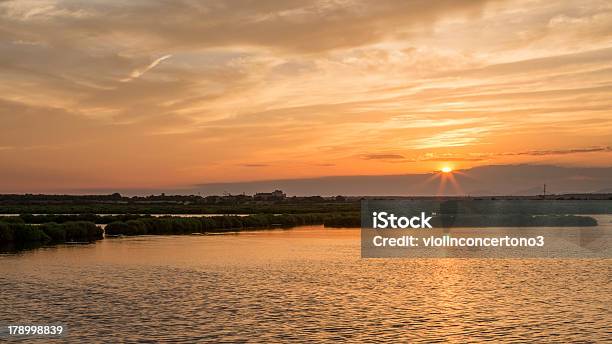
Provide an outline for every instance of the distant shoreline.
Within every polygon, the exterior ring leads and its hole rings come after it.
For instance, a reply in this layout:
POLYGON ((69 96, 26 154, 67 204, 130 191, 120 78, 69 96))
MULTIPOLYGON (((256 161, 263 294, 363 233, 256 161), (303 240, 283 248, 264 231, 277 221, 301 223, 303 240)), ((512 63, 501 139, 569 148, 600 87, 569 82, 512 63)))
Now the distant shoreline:
MULTIPOLYGON (((139 198, 129 198, 130 202, 124 202, 122 195, 92 196, 23 195, 14 196, 0 195, 0 214, 12 214, 18 216, 0 216, 0 244, 35 242, 84 242, 103 239, 102 231, 94 224, 106 224, 106 233, 110 235, 167 235, 201 233, 217 233, 275 228, 287 228, 304 225, 323 225, 329 228, 341 227, 358 228, 362 225, 362 203, 382 198, 310 197, 299 198, 287 197, 279 190, 273 193, 253 196, 239 195, 213 199, 191 196, 188 201, 177 196, 150 196, 146 202, 139 198), (156 214, 176 214, 177 216, 160 216, 156 214)), ((401 200, 405 211, 417 213, 425 212, 438 214, 432 223, 436 227, 597 227, 597 221, 587 215, 598 214, 612 214, 612 200, 602 199, 560 199, 526 198, 517 199, 479 198, 425 198, 413 199, 388 197, 383 199, 401 200)))
MULTIPOLYGON (((561 211, 567 214, 611 213, 612 208, 607 201, 612 201, 612 194, 576 194, 529 196, 448 197, 444 196, 412 197, 373 196, 363 197, 347 197, 343 196, 327 197, 316 196, 300 197, 286 197, 282 192, 279 196, 238 195, 210 196, 153 195, 145 197, 124 197, 117 193, 108 195, 0 195, 0 214, 175 214, 286 214, 359 212, 362 200, 411 200, 417 202, 440 202, 449 201, 474 202, 482 205, 488 202, 526 202, 526 208, 542 208, 546 203, 558 208, 566 208, 572 204, 576 204, 573 211, 561 211)), ((544 208, 551 208, 547 204, 544 208)))
MULTIPOLYGON (((93 242, 104 239, 104 232, 109 236, 170 235, 212 234, 281 228, 286 229, 306 225, 322 225, 329 228, 360 228, 361 220, 359 214, 346 215, 296 214, 285 214, 283 215, 253 215, 241 217, 235 216, 200 217, 143 217, 122 221, 116 220, 107 224, 104 231, 92 222, 85 221, 47 222, 40 224, 25 223, 21 217, 0 219, 0 246, 26 246, 34 244, 84 242, 93 242)), ((587 216, 565 215, 515 215, 479 216, 464 216, 444 215, 432 220, 433 227, 469 227, 473 228, 514 227, 591 227, 599 225, 595 219, 587 216)))

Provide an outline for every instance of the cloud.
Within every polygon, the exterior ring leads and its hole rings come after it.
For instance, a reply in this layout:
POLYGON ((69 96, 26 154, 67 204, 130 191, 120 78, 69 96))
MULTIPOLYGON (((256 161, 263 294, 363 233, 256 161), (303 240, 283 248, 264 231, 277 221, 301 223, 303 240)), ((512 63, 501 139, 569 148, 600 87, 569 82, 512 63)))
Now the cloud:
POLYGON ((402 155, 398 154, 366 154, 362 156, 363 159, 368 160, 397 160, 399 159, 402 160, 406 158, 402 155))
POLYGON ((147 185, 272 178, 314 177, 329 174, 394 174, 431 171, 442 161, 456 161, 455 168, 467 168, 487 162, 513 164, 551 156, 556 164, 607 166, 610 160, 591 148, 566 149, 580 146, 610 147, 612 91, 611 5, 605 1, 557 2, 538 0, 524 2, 449 0, 423 2, 398 0, 368 1, 289 0, 208 2, 186 0, 133 2, 48 0, 43 2, 0 1, 0 72, 0 147, 16 147, 0 150, 2 161, 18 170, 33 169, 32 180, 45 181, 44 171, 57 170, 67 176, 66 185, 82 171, 84 184, 113 185, 117 183, 147 185), (27 147, 54 147, 52 152, 27 147), (268 162, 275 168, 267 168, 256 161, 268 162))
POLYGON ((443 131, 440 132, 431 136, 415 140, 413 144, 413 148, 418 149, 428 149, 444 147, 460 147, 477 143, 480 138, 491 131, 495 127, 492 125, 486 126, 476 127, 462 128, 443 131))
POLYGON ((158 65, 163 61, 172 57, 172 55, 164 55, 151 63, 143 69, 137 69, 131 72, 129 77, 119 80, 122 82, 128 82, 141 77, 143 75, 150 70, 154 68, 158 65))
POLYGON ((439 157, 419 158, 418 161, 422 161, 443 162, 469 162, 482 161, 487 160, 487 159, 480 157, 447 157, 441 156, 439 157))
POLYGON ((418 157, 414 159, 410 159, 400 154, 366 154, 361 156, 362 159, 367 160, 377 160, 393 162, 461 162, 468 162, 481 161, 488 160, 484 157, 462 156, 451 154, 443 154, 439 155, 430 153, 418 157))
POLYGON ((88 1, 76 2, 53 1, 42 7, 34 3, 5 2, 1 7, 7 20, 30 24, 20 35, 26 36, 43 33, 55 41, 87 40, 83 33, 89 34, 105 41, 115 40, 119 37, 140 44, 158 48, 178 47, 203 48, 246 46, 255 46, 302 52, 319 52, 342 48, 348 48, 376 42, 397 35, 413 35, 413 31, 430 27, 435 21, 450 15, 471 15, 480 11, 488 1, 482 0, 447 0, 419 3, 396 0, 387 0, 374 2, 361 0, 350 1, 290 0, 255 1, 241 0, 221 3, 195 2, 187 0, 178 0, 170 2, 159 1, 116 3, 92 2, 88 1))
MULTIPOLYGON (((490 160, 500 156, 547 156, 560 155, 577 154, 601 152, 612 152, 612 147, 608 146, 601 146, 597 147, 590 147, 566 149, 544 150, 534 150, 521 152, 491 153, 471 153, 466 155, 447 153, 438 154, 434 153, 428 153, 418 157, 412 161, 435 162, 474 162, 490 160)), ((404 158, 403 156, 397 155, 396 159, 404 158)), ((385 159, 383 154, 379 159, 385 159)))
POLYGON ((582 153, 605 152, 612 152, 612 147, 608 146, 598 146, 600 147, 595 147, 575 148, 569 149, 547 150, 535 150, 527 151, 523 152, 503 153, 503 155, 515 155, 542 156, 555 155, 578 154, 582 153))

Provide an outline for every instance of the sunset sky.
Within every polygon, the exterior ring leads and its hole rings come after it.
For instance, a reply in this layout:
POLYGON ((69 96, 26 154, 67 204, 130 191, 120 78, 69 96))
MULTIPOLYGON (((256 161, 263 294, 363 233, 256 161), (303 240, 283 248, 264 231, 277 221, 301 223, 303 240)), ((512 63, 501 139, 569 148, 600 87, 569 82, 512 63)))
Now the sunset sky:
POLYGON ((464 169, 476 166, 527 163, 565 166, 610 167, 612 163, 612 1, 404 1, 274 1, 24 1, 0 1, 0 192, 56 192, 87 188, 162 188, 205 183, 333 176, 421 173, 447 166, 464 169))

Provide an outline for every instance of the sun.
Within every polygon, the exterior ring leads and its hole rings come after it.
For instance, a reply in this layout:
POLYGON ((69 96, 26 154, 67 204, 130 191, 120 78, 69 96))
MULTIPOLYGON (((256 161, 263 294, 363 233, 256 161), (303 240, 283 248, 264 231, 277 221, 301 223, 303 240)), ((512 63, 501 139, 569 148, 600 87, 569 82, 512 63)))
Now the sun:
POLYGON ((448 166, 445 166, 441 168, 441 172, 445 173, 449 173, 453 171, 453 169, 452 168, 448 166))

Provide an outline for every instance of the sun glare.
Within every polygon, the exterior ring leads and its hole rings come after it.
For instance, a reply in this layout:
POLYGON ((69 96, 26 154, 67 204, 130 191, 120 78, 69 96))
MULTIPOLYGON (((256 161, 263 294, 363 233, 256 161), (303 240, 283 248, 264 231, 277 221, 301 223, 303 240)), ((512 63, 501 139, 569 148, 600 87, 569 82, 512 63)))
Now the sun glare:
POLYGON ((441 168, 441 172, 445 173, 449 173, 453 171, 454 170, 450 167, 446 166, 441 168))

